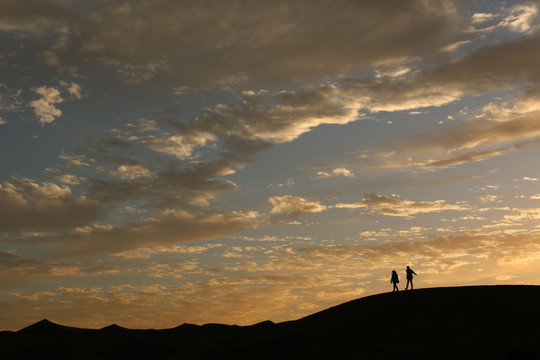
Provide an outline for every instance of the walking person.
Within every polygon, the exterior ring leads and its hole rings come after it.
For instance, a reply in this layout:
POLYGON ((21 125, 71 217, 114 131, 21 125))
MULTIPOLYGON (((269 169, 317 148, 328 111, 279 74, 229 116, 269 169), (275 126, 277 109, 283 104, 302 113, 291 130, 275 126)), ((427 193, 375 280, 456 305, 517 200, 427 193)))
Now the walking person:
POLYGON ((392 270, 391 279, 391 281, 390 281, 393 285, 393 292, 398 291, 399 291, 398 286, 397 288, 397 283, 399 283, 399 280, 398 275, 395 270, 392 270))
POLYGON ((411 290, 413 290, 413 274, 416 275, 418 275, 408 266, 407 265, 406 272, 406 276, 407 282, 405 290, 408 290, 409 283, 411 287, 411 290))

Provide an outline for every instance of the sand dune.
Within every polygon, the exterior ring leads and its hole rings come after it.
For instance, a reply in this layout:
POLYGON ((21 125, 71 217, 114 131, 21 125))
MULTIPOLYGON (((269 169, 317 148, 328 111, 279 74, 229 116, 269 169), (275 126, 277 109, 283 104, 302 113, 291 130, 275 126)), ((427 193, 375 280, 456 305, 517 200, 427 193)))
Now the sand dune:
POLYGON ((255 359, 384 359, 388 358, 443 359, 501 359, 540 358, 540 286, 509 286, 481 286, 421 289, 413 291, 373 295, 348 302, 297 320, 279 323, 268 321, 249 326, 213 324, 198 325, 184 324, 175 328, 158 330, 135 330, 113 325, 100 329, 82 329, 64 326, 43 320, 16 332, 5 331, 0 333, 0 359, 255 359))

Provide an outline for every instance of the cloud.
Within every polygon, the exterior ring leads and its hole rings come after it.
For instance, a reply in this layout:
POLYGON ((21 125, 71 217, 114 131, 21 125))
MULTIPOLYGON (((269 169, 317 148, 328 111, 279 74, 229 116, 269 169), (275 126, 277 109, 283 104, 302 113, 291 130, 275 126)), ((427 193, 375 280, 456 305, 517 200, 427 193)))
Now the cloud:
POLYGON ((446 167, 459 165, 467 163, 481 161, 505 154, 509 152, 516 151, 522 148, 529 146, 535 146, 540 145, 540 140, 534 140, 532 141, 528 141, 510 146, 501 148, 495 150, 477 151, 471 151, 449 157, 448 158, 435 161, 428 162, 422 165, 423 166, 429 168, 442 168, 446 167))
POLYGON ((141 165, 122 165, 117 168, 117 173, 121 175, 122 178, 136 178, 136 177, 149 175, 149 170, 145 167, 141 165))
MULTIPOLYGON (((458 149, 472 149, 482 145, 501 144, 507 142, 523 140, 540 136, 540 127, 535 120, 540 113, 538 102, 539 97, 537 90, 521 94, 515 98, 503 103, 491 103, 485 106, 481 115, 468 121, 438 132, 430 133, 422 145, 435 149, 449 148, 458 149)), ((514 150, 525 145, 535 144, 536 139, 502 149, 502 152, 514 150)), ((491 153, 485 153, 486 157, 497 155, 500 150, 491 153)))
POLYGON ((211 7, 169 0, 153 2, 133 1, 128 6, 114 5, 99 10, 96 17, 99 21, 84 23, 91 28, 77 39, 84 51, 122 71, 128 65, 136 69, 164 60, 170 68, 171 76, 185 86, 218 81, 242 74, 249 79, 281 79, 307 77, 325 72, 338 73, 388 59, 426 52, 439 47, 465 27, 460 21, 456 5, 449 0, 435 6, 422 1, 405 1, 398 8, 390 1, 352 3, 344 1, 330 3, 301 1, 294 4, 282 3, 254 4, 246 0, 237 3, 217 2, 211 7), (302 8, 302 16, 298 16, 298 8, 302 8), (388 23, 394 24, 390 29, 388 23))
MULTIPOLYGON (((536 241, 539 232, 523 233, 524 234, 494 236, 493 234, 481 235, 466 234, 440 237, 427 241, 409 242, 389 242, 378 245, 357 245, 358 248, 364 250, 365 261, 371 266, 376 266, 377 262, 387 258, 389 254, 395 254, 399 257, 408 258, 415 258, 418 262, 422 257, 425 261, 435 259, 446 259, 465 256, 471 256, 483 259, 487 258, 497 261, 507 261, 521 258, 536 257, 535 253, 539 251, 536 241)), ((348 248, 352 248, 356 246, 339 246, 335 247, 312 247, 303 251, 309 252, 328 251, 332 253, 346 252, 348 248)))
POLYGON ((39 283, 45 279, 58 278, 66 276, 71 276, 80 274, 81 270, 76 264, 67 262, 61 262, 38 260, 24 257, 15 252, 0 252, 0 289, 4 290, 12 289, 23 284, 34 284, 39 283))
POLYGON ((392 146, 393 152, 384 149, 379 157, 372 157, 365 167, 397 168, 401 167, 442 168, 473 162, 485 160, 525 148, 539 145, 540 126, 536 120, 540 114, 538 90, 530 90, 502 101, 492 102, 485 105, 475 114, 471 115, 463 121, 456 122, 444 128, 423 133, 405 140, 394 139, 392 146), (382 156, 388 152, 392 156, 382 156))
MULTIPOLYGON (((12 290, 1 299, 5 325, 14 330, 20 329, 46 314, 51 320, 73 326, 99 328, 114 322, 132 328, 170 328, 183 322, 204 323, 208 322, 250 324, 265 320, 282 321, 301 317, 360 296, 388 291, 389 269, 396 269, 403 278, 405 264, 410 264, 419 275, 414 282, 418 287, 499 284, 510 276, 518 276, 512 282, 534 283, 538 269, 540 250, 538 246, 538 231, 512 235, 474 234, 465 233, 454 236, 443 236, 415 242, 417 235, 412 230, 407 241, 388 241, 380 244, 310 245, 292 246, 288 243, 273 248, 268 257, 254 261, 238 261, 229 266, 217 269, 202 280, 175 283, 173 287, 163 283, 157 284, 154 275, 172 278, 203 270, 204 265, 196 261, 185 261, 177 258, 171 263, 149 261, 138 268, 154 285, 107 283, 110 279, 102 274, 102 286, 58 287, 45 291, 23 292, 12 290), (17 319, 9 319, 8 314, 18 314, 17 319)), ((14 254, 0 253, 0 261, 16 262, 25 260, 14 254)), ((120 266, 126 274, 133 274, 134 267, 120 266)), ((65 262, 59 272, 70 272, 69 264, 65 262)), ((224 254, 233 248, 221 246, 224 254)), ((394 238, 387 230, 384 236, 394 238)), ((188 251, 187 255, 192 258, 195 253, 188 251)), ((192 249, 196 253, 204 249, 192 249)), ((116 278, 124 273, 115 273, 116 278)))
POLYGON ((528 34, 534 33, 538 24, 538 4, 533 2, 527 2, 523 4, 518 4, 508 8, 501 8, 498 13, 474 13, 471 19, 472 27, 469 31, 474 32, 488 33, 508 30, 514 32, 528 34), (487 27, 482 25, 487 23, 487 27))
POLYGON ((283 196, 277 196, 271 197, 268 201, 273 207, 269 214, 275 217, 282 217, 291 220, 300 216, 305 213, 318 213, 326 210, 327 207, 317 202, 310 201, 302 198, 288 195, 283 196))
MULTIPOLYGON (((7 111, 11 112, 15 112, 19 111, 21 107, 22 101, 20 97, 22 92, 22 90, 15 91, 11 89, 7 86, 1 83, 0 84, 0 111, 4 112, 7 111)), ((5 119, 4 122, 5 124, 5 119)))
POLYGON ((485 177, 488 174, 471 174, 467 175, 461 175, 445 178, 435 180, 421 183, 417 184, 409 185, 405 186, 406 189, 411 189, 424 188, 432 186, 436 186, 440 185, 449 184, 456 182, 473 179, 477 179, 485 177))
POLYGON ((29 0, 25 7, 8 1, 0 4, 0 14, 10 14, 0 17, 0 30, 36 37, 51 47, 45 50, 39 49, 41 58, 46 64, 70 71, 97 65, 113 68, 125 83, 135 87, 153 81, 170 84, 171 88, 194 87, 234 88, 247 83, 275 83, 282 81, 290 82, 318 77, 322 72, 337 75, 354 70, 364 70, 369 66, 428 53, 456 40, 466 26, 459 13, 460 2, 447 0, 437 6, 419 0, 408 0, 400 3, 399 7, 387 0, 374 3, 368 1, 354 2, 343 1, 314 3, 304 0, 294 3, 273 3, 255 4, 244 0, 234 3, 219 0, 212 7, 183 1, 161 0, 149 3, 142 0, 131 1, 128 5, 94 1, 87 11, 81 12, 77 4, 70 1, 56 0, 45 3, 39 0, 29 0), (298 8, 302 8, 302 16, 298 16, 298 8))
POLYGON ((328 178, 340 176, 349 177, 354 177, 354 174, 349 170, 345 168, 341 167, 340 168, 336 168, 331 171, 331 173, 320 171, 322 172, 317 172, 317 177, 318 179, 323 178, 328 178))
POLYGON ((54 181, 67 185, 81 185, 85 183, 86 179, 82 177, 77 177, 76 175, 68 174, 61 174, 57 175, 53 175, 52 178, 54 181))
POLYGON ((498 203, 502 202, 501 197, 496 195, 485 195, 480 197, 479 198, 480 202, 485 204, 486 203, 491 203, 493 202, 498 203))
POLYGON ((415 202, 410 200, 406 200, 397 195, 386 196, 375 193, 365 194, 363 201, 360 203, 339 203, 333 206, 337 208, 354 209, 367 208, 370 214, 403 217, 414 217, 414 215, 421 213, 431 213, 451 210, 452 211, 460 211, 469 209, 466 205, 460 204, 448 204, 443 200, 415 202))
POLYGON ((452 52, 457 50, 464 45, 469 44, 470 42, 470 40, 467 40, 463 41, 459 41, 457 42, 444 47, 441 51, 446 52, 452 52))
POLYGON ((139 118, 135 123, 136 124, 129 123, 125 125, 125 128, 132 132, 139 133, 152 132, 159 131, 159 130, 156 125, 156 121, 143 118, 139 118))
MULTIPOLYGON (((182 160, 191 157, 195 146, 202 146, 208 141, 203 137, 191 137, 188 139, 180 135, 172 135, 174 136, 164 137, 149 136, 144 140, 152 150, 166 154, 173 155, 182 160)), ((208 140, 215 139, 209 135, 208 140)))
POLYGON ((3 182, 0 186, 0 231, 6 234, 26 233, 59 230, 85 225, 95 221, 105 213, 98 204, 89 201, 83 197, 77 197, 72 194, 70 188, 66 185, 58 185, 50 183, 37 183, 30 179, 24 178, 14 178, 9 181, 3 182))
POLYGON ((69 83, 62 81, 60 81, 60 85, 61 85, 67 90, 69 94, 72 99, 81 99, 83 96, 81 92, 81 86, 78 84, 74 82, 69 83))
POLYGON ((362 99, 353 99, 345 97, 338 87, 331 85, 315 85, 296 91, 284 91, 273 93, 263 90, 256 92, 244 92, 241 101, 227 104, 219 104, 185 125, 178 124, 179 129, 186 138, 186 142, 196 145, 203 143, 200 139, 230 138, 237 140, 264 141, 276 144, 293 141, 301 135, 322 124, 346 124, 359 119, 357 112, 362 106, 362 99))
POLYGON ((31 89, 42 97, 40 99, 31 101, 28 105, 34 109, 35 114, 39 119, 39 121, 42 125, 47 124, 54 122, 54 120, 62 115, 62 111, 56 108, 55 105, 64 101, 64 100, 60 95, 60 91, 52 87, 43 86, 41 87, 31 89))
POLYGON ((527 37, 514 40, 481 47, 460 57, 449 59, 441 58, 434 69, 411 71, 400 77, 358 78, 351 79, 346 77, 339 80, 338 85, 346 95, 352 98, 357 97, 365 97, 367 101, 366 109, 372 112, 414 110, 427 107, 439 107, 461 99, 467 95, 483 95, 492 91, 496 91, 516 89, 534 89, 534 85, 540 78, 540 73, 535 65, 540 59, 540 37, 527 37), (497 61, 487 61, 487 59, 497 59, 497 61), (511 53, 517 56, 506 56, 511 53))
POLYGON ((191 255, 200 254, 204 253, 214 248, 218 248, 223 246, 223 244, 206 244, 208 245, 186 246, 180 246, 176 245, 167 247, 162 247, 140 248, 126 251, 114 254, 114 256, 125 259, 142 258, 142 259, 149 258, 156 255, 169 254, 173 254, 177 256, 181 254, 187 254, 191 255))
POLYGON ((127 63, 113 62, 117 68, 117 71, 121 76, 123 80, 126 84, 133 85, 138 85, 152 79, 161 73, 166 72, 170 70, 169 66, 163 61, 156 61, 149 63, 138 65, 127 63))
POLYGON ((45 2, 41 0, 28 0, 23 3, 15 1, 2 1, 0 4, 0 30, 8 32, 27 32, 36 35, 42 35, 48 31, 55 30, 64 26, 74 18, 77 14, 69 9, 70 1, 58 0, 54 0, 45 2))
POLYGON ((84 226, 77 228, 70 232, 52 236, 31 236, 17 240, 32 245, 47 246, 54 256, 90 256, 123 253, 130 250, 152 247, 161 247, 212 239, 255 228, 259 225, 259 215, 255 212, 228 212, 213 210, 190 212, 183 210, 167 210, 155 215, 124 226, 84 226))
MULTIPOLYGON (((202 196, 210 198, 214 193, 237 188, 235 184, 223 177, 235 173, 256 160, 258 155, 273 148, 277 144, 293 141, 313 128, 325 124, 346 124, 359 119, 357 113, 360 103, 343 97, 339 89, 333 85, 318 85, 294 91, 284 91, 273 93, 267 91, 245 92, 239 101, 218 105, 207 109, 199 116, 183 122, 172 120, 165 121, 173 130, 174 134, 160 130, 154 122, 140 122, 136 125, 130 124, 123 129, 113 129, 99 136, 88 137, 87 143, 77 154, 60 156, 65 160, 89 165, 99 177, 86 176, 85 196, 100 202, 134 201, 142 197, 157 203, 176 199, 180 202, 202 196), (143 158, 153 159, 148 164, 140 163, 143 158), (142 156, 149 148, 155 154, 142 156), (113 176, 118 174, 122 176, 121 182, 113 176)), ((349 169, 338 168, 332 171, 332 176, 353 176, 349 169)))

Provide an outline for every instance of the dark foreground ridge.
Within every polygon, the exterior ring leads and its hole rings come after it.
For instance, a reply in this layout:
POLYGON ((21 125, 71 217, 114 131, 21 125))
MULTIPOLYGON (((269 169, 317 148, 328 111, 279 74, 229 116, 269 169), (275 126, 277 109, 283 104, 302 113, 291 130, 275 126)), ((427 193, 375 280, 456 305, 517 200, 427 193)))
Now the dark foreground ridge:
POLYGON ((269 321, 249 326, 207 324, 202 326, 186 324, 171 329, 155 330, 134 330, 112 325, 98 330, 67 327, 44 320, 16 332, 0 331, 0 359, 385 359, 390 358, 413 359, 540 359, 540 286, 481 286, 423 289, 375 295, 351 301, 294 321, 275 323, 269 321))

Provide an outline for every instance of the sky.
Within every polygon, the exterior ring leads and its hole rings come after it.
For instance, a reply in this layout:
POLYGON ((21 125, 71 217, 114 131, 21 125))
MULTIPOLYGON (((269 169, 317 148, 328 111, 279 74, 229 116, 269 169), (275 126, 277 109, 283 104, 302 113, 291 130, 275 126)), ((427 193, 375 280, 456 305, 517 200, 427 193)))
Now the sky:
POLYGON ((217 323, 247 325, 266 320, 290 321, 356 298, 391 290, 390 273, 397 270, 404 290, 406 265, 413 267, 415 288, 496 284, 540 284, 540 37, 540 1, 344 1, 24 0, 0 0, 0 326, 0 330, 18 330, 44 318, 69 326, 100 328, 114 323, 131 328, 169 328, 185 323, 217 323))

